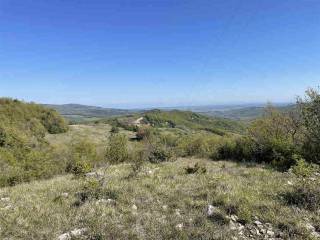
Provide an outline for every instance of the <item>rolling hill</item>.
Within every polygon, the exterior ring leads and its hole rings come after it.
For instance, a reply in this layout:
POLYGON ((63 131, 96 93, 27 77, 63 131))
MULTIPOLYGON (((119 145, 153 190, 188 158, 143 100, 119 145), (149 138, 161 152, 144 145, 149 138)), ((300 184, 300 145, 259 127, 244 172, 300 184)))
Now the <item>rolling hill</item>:
POLYGON ((48 108, 54 109, 60 113, 61 115, 69 120, 77 122, 94 120, 115 116, 120 116, 130 114, 134 112, 135 111, 122 109, 106 108, 76 104, 66 104, 60 105, 48 104, 43 105, 48 108))

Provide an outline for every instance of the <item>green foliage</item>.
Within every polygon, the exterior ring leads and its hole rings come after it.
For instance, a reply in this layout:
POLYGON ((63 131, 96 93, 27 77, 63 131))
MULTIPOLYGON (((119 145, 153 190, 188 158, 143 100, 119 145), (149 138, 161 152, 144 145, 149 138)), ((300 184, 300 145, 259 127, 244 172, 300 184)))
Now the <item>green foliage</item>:
POLYGON ((244 126, 239 122, 231 120, 219 118, 208 117, 204 115, 199 114, 187 111, 178 111, 180 110, 167 111, 153 110, 144 114, 145 121, 151 125, 155 127, 166 128, 177 128, 193 130, 204 130, 209 132, 213 132, 219 135, 224 135, 225 131, 236 132, 241 132, 244 130, 244 126))
POLYGON ((86 139, 78 139, 80 140, 75 140, 71 142, 71 143, 68 147, 69 151, 68 162, 66 168, 66 172, 68 172, 72 173, 77 176, 82 176, 87 173, 91 171, 94 165, 98 162, 98 158, 96 148, 97 148, 95 144, 86 139))
POLYGON ((294 174, 299 177, 302 178, 310 177, 314 172, 314 169, 311 164, 308 163, 303 159, 298 156, 295 156, 296 161, 296 165, 294 165, 291 169, 294 174))
POLYGON ((130 175, 130 177, 136 177, 140 171, 141 171, 142 167, 147 160, 147 152, 144 148, 134 147, 129 153, 129 157, 131 165, 132 171, 132 172, 130 175))
POLYGON ((171 160, 174 156, 173 152, 169 149, 164 146, 160 146, 162 145, 158 146, 153 146, 149 154, 148 159, 151 163, 158 163, 167 161, 171 160))
POLYGON ((219 149, 219 157, 226 159, 235 159, 241 161, 248 161, 269 163, 280 170, 286 170, 295 164, 295 154, 299 151, 296 147, 298 130, 294 126, 292 118, 285 114, 279 112, 273 108, 269 107, 264 117, 253 122, 248 130, 248 135, 246 136, 235 139, 234 142, 228 142, 219 149))
POLYGON ((319 164, 320 162, 320 95, 319 91, 314 89, 310 89, 306 91, 306 95, 304 99, 298 99, 298 105, 301 113, 302 119, 302 123, 305 130, 305 137, 303 147, 303 153, 306 159, 319 164))
POLYGON ((128 142, 127 137, 123 134, 117 133, 119 134, 113 134, 110 136, 108 145, 106 151, 106 158, 110 163, 115 164, 121 163, 126 161, 129 160, 128 147, 128 142))
POLYGON ((202 134, 192 134, 181 137, 178 143, 177 149, 178 155, 183 156, 189 156, 206 157, 210 157, 214 158, 216 155, 220 145, 224 142, 225 139, 221 137, 212 135, 202 134))
POLYGON ((52 150, 48 145, 44 138, 46 133, 58 133, 67 131, 68 128, 64 120, 55 111, 47 109, 32 103, 31 104, 9 99, 2 98, 0 101, 0 167, 0 186, 10 185, 14 185, 18 183, 35 179, 49 177, 60 172, 59 165, 53 157, 52 150))
POLYGON ((153 133, 154 135, 154 130, 150 127, 140 127, 137 129, 136 136, 137 140, 141 140, 148 139, 152 138, 153 133))

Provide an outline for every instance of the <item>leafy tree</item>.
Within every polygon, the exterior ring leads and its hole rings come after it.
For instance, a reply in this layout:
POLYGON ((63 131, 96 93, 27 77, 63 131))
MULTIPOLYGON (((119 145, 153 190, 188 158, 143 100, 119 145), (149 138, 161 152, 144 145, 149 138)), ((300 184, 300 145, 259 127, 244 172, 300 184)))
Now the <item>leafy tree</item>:
POLYGON ((302 123, 305 130, 305 137, 303 147, 303 152, 306 158, 311 161, 320 164, 320 95, 319 90, 313 89, 307 89, 305 98, 299 98, 297 102, 301 113, 302 119, 302 123))

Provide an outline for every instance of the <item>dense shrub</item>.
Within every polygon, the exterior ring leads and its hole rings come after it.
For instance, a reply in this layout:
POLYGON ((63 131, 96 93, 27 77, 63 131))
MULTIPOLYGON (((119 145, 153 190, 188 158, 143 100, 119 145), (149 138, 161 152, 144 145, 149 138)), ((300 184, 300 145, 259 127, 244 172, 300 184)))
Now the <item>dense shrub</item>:
POLYGON ((174 158, 174 153, 169 149, 164 146, 153 146, 150 152, 149 151, 148 160, 152 163, 158 163, 162 162, 169 161, 174 158))
POLYGON ((304 99, 298 99, 298 105, 301 115, 302 120, 302 124, 305 130, 305 136, 303 146, 303 153, 306 159, 313 162, 320 164, 320 95, 319 91, 314 89, 310 89, 306 91, 306 95, 304 99))
POLYGON ((316 167, 307 162, 299 156, 295 156, 296 164, 291 168, 291 172, 297 176, 297 182, 293 186, 293 188, 283 194, 283 197, 287 204, 294 205, 311 211, 315 211, 320 209, 320 189, 319 187, 320 181, 319 177, 315 174, 319 167, 316 167))
POLYGON ((180 138, 180 139, 176 148, 177 154, 180 156, 191 156, 206 157, 210 157, 215 158, 216 155, 220 145, 225 141, 225 139, 221 137, 212 135, 202 134, 191 134, 180 138))
POLYGON ((234 159, 240 161, 245 161, 262 162, 271 164, 280 170, 286 170, 295 164, 295 154, 299 152, 296 146, 296 135, 299 133, 291 127, 292 121, 290 117, 271 108, 268 108, 264 117, 253 122, 249 128, 246 136, 238 138, 233 141, 228 141, 218 149, 218 156, 223 159, 234 159))
POLYGON ((136 139, 139 140, 150 140, 153 136, 151 135, 154 135, 154 130, 150 127, 138 127, 136 134, 136 139))
POLYGON ((115 164, 121 163, 126 161, 129 160, 128 147, 128 142, 127 137, 123 134, 118 134, 113 134, 110 136, 108 145, 106 151, 106 158, 110 163, 115 164))
POLYGON ((86 139, 81 139, 77 140, 73 140, 68 147, 69 152, 68 161, 66 168, 66 172, 68 172, 72 173, 77 176, 82 176, 87 173, 91 171, 91 170, 98 161, 98 157, 97 153, 96 146, 95 144, 86 139))

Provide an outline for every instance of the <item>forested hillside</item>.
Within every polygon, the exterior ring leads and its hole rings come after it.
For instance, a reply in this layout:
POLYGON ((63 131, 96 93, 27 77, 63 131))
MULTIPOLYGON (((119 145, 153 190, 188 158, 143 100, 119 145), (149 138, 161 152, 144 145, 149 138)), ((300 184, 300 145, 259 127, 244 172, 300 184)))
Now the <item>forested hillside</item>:
POLYGON ((0 185, 12 185, 19 182, 47 175, 46 171, 51 175, 53 165, 50 166, 48 146, 44 138, 47 133, 56 134, 66 132, 68 129, 67 123, 56 111, 47 109, 38 105, 31 103, 26 103, 16 100, 1 98, 0 103, 0 185))

